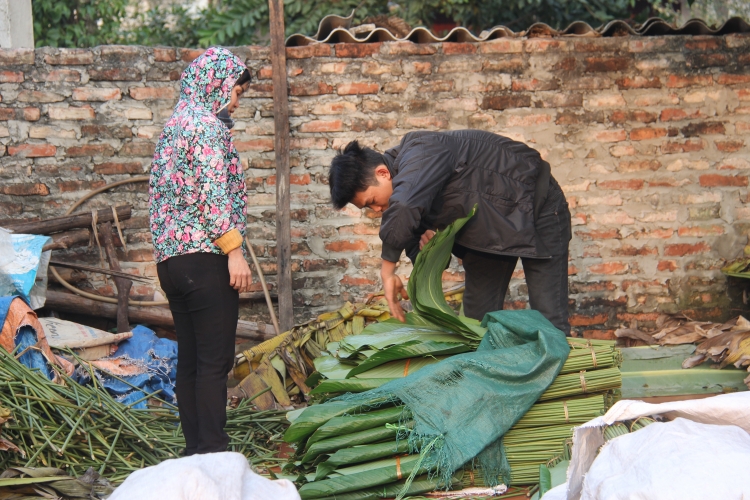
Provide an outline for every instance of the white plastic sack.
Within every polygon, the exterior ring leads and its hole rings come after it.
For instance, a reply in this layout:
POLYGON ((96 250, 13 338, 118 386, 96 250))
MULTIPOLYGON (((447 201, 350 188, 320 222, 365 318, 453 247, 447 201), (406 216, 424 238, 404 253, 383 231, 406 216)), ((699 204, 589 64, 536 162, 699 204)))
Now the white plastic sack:
POLYGON ((301 500, 292 481, 282 479, 274 481, 262 477, 251 470, 246 458, 241 454, 233 452, 224 452, 198 455, 165 461, 160 464, 134 472, 115 491, 108 500, 301 500))
POLYGON ((707 499, 740 500, 750 497, 750 435, 742 429, 733 425, 714 425, 695 422, 682 418, 678 418, 671 422, 653 423, 638 431, 618 437, 608 442, 602 449, 585 476, 581 500, 703 500, 707 499))
POLYGON ((39 318, 39 321, 42 325, 49 345, 54 348, 79 348, 92 347, 112 344, 116 344, 133 336, 132 332, 127 332, 114 334, 98 329, 57 318, 39 318))

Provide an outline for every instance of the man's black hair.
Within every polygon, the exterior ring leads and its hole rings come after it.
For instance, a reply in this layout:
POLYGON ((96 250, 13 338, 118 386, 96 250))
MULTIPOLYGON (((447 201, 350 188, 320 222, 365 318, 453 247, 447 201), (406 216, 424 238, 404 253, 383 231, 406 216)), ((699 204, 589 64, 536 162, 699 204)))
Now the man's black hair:
POLYGON ((235 83, 235 86, 239 85, 243 85, 246 83, 251 81, 251 75, 248 69, 245 69, 235 83))
POLYGON ((333 206, 337 209, 341 209, 353 200, 357 192, 364 191, 370 186, 377 185, 375 170, 379 165, 384 164, 383 155, 369 148, 360 146, 356 140, 351 142, 332 159, 329 175, 329 184, 333 206))

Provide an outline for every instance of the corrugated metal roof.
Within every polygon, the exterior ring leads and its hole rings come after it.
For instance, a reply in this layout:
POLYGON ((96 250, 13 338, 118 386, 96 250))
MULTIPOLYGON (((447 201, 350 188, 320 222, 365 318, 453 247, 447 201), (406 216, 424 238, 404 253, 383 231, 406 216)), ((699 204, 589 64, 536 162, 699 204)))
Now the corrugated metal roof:
POLYGON ((425 27, 414 28, 406 37, 399 38, 386 28, 378 27, 363 30, 362 27, 352 27, 353 13, 346 17, 331 15, 325 17, 320 23, 317 33, 312 37, 300 34, 294 34, 287 38, 286 46, 302 46, 318 43, 370 43, 390 41, 410 41, 416 43, 455 42, 483 42, 505 37, 558 37, 562 36, 575 37, 657 36, 682 35, 711 35, 716 36, 739 33, 750 33, 750 25, 741 18, 735 17, 730 19, 717 28, 710 27, 704 20, 692 19, 678 28, 659 18, 652 18, 640 25, 633 26, 622 20, 612 21, 596 29, 582 21, 574 22, 563 30, 557 30, 543 23, 535 23, 526 30, 515 32, 504 26, 497 26, 481 32, 477 37, 464 27, 456 27, 443 37, 438 37, 425 27))

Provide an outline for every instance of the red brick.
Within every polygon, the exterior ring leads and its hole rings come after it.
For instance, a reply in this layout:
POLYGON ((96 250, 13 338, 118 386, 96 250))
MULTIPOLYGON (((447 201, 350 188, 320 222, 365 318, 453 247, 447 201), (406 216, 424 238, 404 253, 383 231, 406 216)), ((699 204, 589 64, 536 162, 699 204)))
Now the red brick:
POLYGON ((330 242, 325 245, 326 250, 333 252, 339 252, 362 251, 367 250, 368 245, 365 241, 361 240, 352 240, 348 241, 345 240, 341 241, 336 241, 330 242))
POLYGON ((666 245, 664 249, 664 256, 679 256, 692 255, 711 252, 710 246, 703 242, 694 244, 685 244, 687 243, 666 245))
POLYGON ((41 109, 34 107, 27 107, 23 109, 23 119, 27 121, 38 121, 41 116, 41 109))
POLYGON ((709 86, 713 85, 713 78, 709 75, 694 75, 686 76, 670 75, 667 80, 667 88, 682 88, 690 86, 709 86))
POLYGON ((477 45, 472 43, 463 43, 443 42, 442 45, 443 53, 447 55, 464 54, 475 54, 477 50, 477 45))
POLYGON ((182 48, 184 49, 179 49, 180 53, 180 58, 183 62, 190 63, 197 58, 202 55, 205 51, 205 49, 186 49, 182 48))
POLYGON ((590 329, 582 331, 582 337, 586 339, 601 340, 618 340, 613 330, 602 330, 590 329))
POLYGON ((58 107, 50 106, 48 109, 48 114, 51 120, 89 120, 95 118, 95 112, 90 106, 78 107, 58 107))
POLYGON ((738 99, 741 101, 750 101, 750 89, 738 89, 736 93, 737 93, 738 99))
POLYGON ((445 117, 432 115, 423 117, 415 116, 410 116, 406 118, 406 123, 412 127, 417 128, 429 128, 444 129, 448 127, 449 123, 445 117))
POLYGON ((341 284, 347 286, 365 286, 376 285, 380 283, 377 281, 365 278, 357 277, 353 277, 349 275, 345 275, 340 281, 341 284))
POLYGON ((639 160, 635 161, 621 161, 617 168, 618 171, 623 173, 630 172, 646 171, 647 170, 656 171, 661 167, 661 163, 657 160, 639 160))
POLYGON ((596 274, 616 275, 621 274, 625 274, 629 271, 629 267, 626 263, 618 262, 607 262, 605 263, 597 264, 589 267, 589 272, 596 274))
POLYGON ((502 38, 484 42, 479 44, 478 51, 481 54, 495 54, 518 53, 523 52, 523 40, 506 38, 502 38))
POLYGON ((328 139, 319 137, 309 137, 301 138, 293 137, 290 141, 290 149, 294 150, 305 149, 320 150, 324 150, 328 148, 328 139))
POLYGON ((73 181, 66 181, 58 182, 57 186, 60 192, 86 191, 96 189, 104 186, 107 183, 104 181, 84 181, 77 180, 73 181))
POLYGON ((648 182, 649 187, 680 187, 690 183, 691 182, 685 182, 685 180, 680 180, 673 178, 651 179, 648 182))
POLYGON ((736 152, 744 147, 744 141, 739 140, 733 141, 715 141, 715 144, 718 150, 724 152, 736 152))
POLYGON ((0 108, 0 121, 5 121, 14 119, 16 115, 16 109, 12 108, 7 108, 3 107, 5 108, 0 108))
POLYGON ((666 122, 667 121, 671 121, 688 119, 697 118, 701 116, 701 110, 693 110, 689 113, 683 109, 677 108, 663 109, 660 116, 660 121, 666 122))
POLYGON ((286 48, 286 55, 287 59, 305 59, 315 57, 326 57, 331 56, 331 45, 323 43, 318 43, 305 46, 289 47, 286 48))
POLYGON ((299 132, 338 132, 343 130, 343 124, 341 120, 333 120, 329 121, 319 120, 312 121, 301 124, 299 128, 299 132))
POLYGON ((703 141, 699 139, 691 139, 683 142, 675 141, 666 141, 661 144, 661 152, 664 154, 668 154, 700 151, 704 149, 705 145, 703 141))
POLYGON ((665 261, 659 261, 657 266, 657 270, 660 271, 674 271, 678 269, 678 266, 675 260, 667 260, 665 261))
POLYGON ((439 80, 437 81, 425 82, 425 84, 419 87, 418 92, 421 93, 448 92, 453 90, 454 82, 451 80, 439 80))
POLYGON ((345 83, 337 85, 337 95, 350 95, 373 94, 377 94, 380 89, 380 85, 378 83, 370 82, 354 82, 350 83, 345 83))
POLYGON ((379 53, 381 45, 381 43, 340 43, 334 45, 335 51, 335 57, 346 58, 362 58, 371 56, 379 53))
POLYGON ((661 88, 662 84, 660 78, 656 77, 649 79, 647 77, 639 76, 633 77, 625 77, 617 80, 616 83, 621 89, 630 89, 653 88, 661 88))
POLYGON ((383 44, 383 52, 388 55, 433 55, 437 53, 437 48, 435 44, 420 44, 409 41, 400 41, 398 42, 389 42, 383 44))
POLYGON ((138 69, 130 67, 122 67, 118 68, 98 68, 89 70, 90 79, 93 81, 140 81, 142 77, 141 73, 138 69))
POLYGON ((598 76, 596 77, 581 77, 565 81, 564 86, 569 89, 574 90, 599 90, 611 88, 612 82, 609 78, 598 76))
POLYGON ((527 52, 534 52, 559 51, 563 52, 570 50, 570 45, 567 41, 559 39, 554 39, 543 37, 531 38, 524 41, 524 50, 527 52))
POLYGON ((652 139, 663 137, 667 135, 667 130, 662 128, 656 128, 645 127, 641 128, 637 128, 630 131, 630 139, 636 141, 652 139))
POLYGON ((521 127, 526 127, 538 125, 550 122, 552 119, 552 115, 542 114, 533 114, 531 115, 511 115, 507 117, 506 126, 512 127, 516 126, 521 127))
POLYGON ((599 131, 594 133, 594 140, 601 142, 618 142, 622 141, 627 140, 627 134, 625 130, 607 130, 603 131, 599 131))
POLYGON ((503 95, 501 96, 488 96, 484 97, 480 107, 483 109, 501 110, 513 108, 531 107, 531 96, 527 95, 503 95))
POLYGON ((392 130, 396 128, 398 124, 397 119, 393 118, 382 118, 378 119, 352 119, 351 130, 355 132, 362 132, 371 131, 379 129, 384 130, 392 130))
POLYGON ((719 122, 701 122, 697 123, 692 123, 679 130, 686 137, 695 137, 701 135, 723 135, 726 131, 723 123, 719 122))
POLYGON ((108 144, 86 144, 88 145, 75 146, 67 148, 66 152, 66 156, 71 157, 94 156, 114 156, 114 148, 108 144))
POLYGON ((556 71, 560 71, 569 72, 575 70, 577 66, 577 59, 574 57, 565 57, 553 65, 552 69, 556 71))
POLYGON ((611 121, 616 124, 621 124, 627 122, 637 121, 643 123, 651 123, 657 121, 657 116, 653 113, 641 110, 625 111, 619 110, 613 112, 610 116, 611 121))
POLYGON ((687 63, 688 67, 698 68, 715 67, 725 67, 729 65, 730 61, 729 55, 724 53, 718 52, 719 53, 701 54, 695 54, 687 57, 687 63))
POLYGON ((106 162, 94 166, 94 173, 105 175, 128 174, 144 174, 145 169, 140 162, 106 162))
POLYGON ((127 125, 114 125, 110 127, 103 125, 97 125, 90 124, 81 126, 81 133, 83 137, 106 138, 130 139, 133 136, 131 128, 127 125))
POLYGON ((81 87, 73 89, 72 99, 76 101, 97 101, 120 100, 122 95, 120 89, 116 88, 102 88, 81 87))
POLYGON ((397 94, 402 93, 406 90, 408 86, 408 82, 402 81, 396 81, 392 82, 388 82, 384 84, 382 88, 382 92, 386 94, 397 94))
POLYGON ((45 81, 52 82, 81 82, 81 73, 75 70, 59 69, 58 70, 54 70, 47 74, 44 78, 45 81))
POLYGON ((131 87, 129 91, 131 98, 138 100, 142 100, 175 99, 175 89, 171 87, 131 87))
POLYGON ((138 48, 133 46, 117 45, 106 45, 101 47, 100 52, 100 57, 103 63, 120 64, 131 64, 137 60, 140 56, 140 52, 138 48))
POLYGON ((743 133, 750 132, 750 122, 737 122, 736 121, 735 126, 737 133, 743 133))
POLYGON ((513 79, 511 87, 512 91, 516 92, 523 91, 538 91, 555 90, 559 88, 558 82, 554 81, 540 81, 534 78, 531 79, 523 80, 513 79))
POLYGON ((17 95, 17 100, 21 102, 42 103, 51 103, 64 101, 65 97, 57 93, 41 91, 23 90, 17 95))
POLYGON ((290 85, 290 94, 294 96, 310 96, 328 94, 333 93, 333 87, 321 81, 315 81, 317 82, 294 83, 290 85))
POLYGON ((637 190, 642 188, 645 182, 641 179, 631 179, 629 180, 620 180, 604 181, 600 181, 596 183, 597 187, 603 189, 626 190, 637 190))
POLYGON ((750 75, 726 74, 716 75, 716 80, 718 84, 723 85, 729 85, 745 83, 750 83, 750 75))
POLYGON ((19 203, 0 202, 0 215, 6 217, 14 217, 23 214, 23 205, 19 203))
POLYGON ((154 150, 157 146, 153 142, 143 141, 126 142, 120 149, 120 155, 125 156, 144 156, 149 157, 154 156, 154 150))
POLYGON ((28 49, 25 48, 21 49, 0 49, 0 66, 15 65, 34 65, 34 56, 35 54, 34 49, 28 49))
POLYGON ((606 230, 576 231, 576 235, 585 241, 594 240, 622 239, 620 233, 618 229, 608 229, 606 230))
POLYGON ((94 63, 94 57, 93 52, 89 49, 80 49, 60 48, 56 54, 51 54, 45 55, 44 59, 47 64, 54 65, 63 65, 67 66, 84 65, 88 65, 94 63))
POLYGON ((627 244, 623 244, 620 248, 612 249, 612 255, 614 256, 623 257, 621 256, 630 257, 641 256, 658 255, 658 251, 656 248, 645 246, 638 248, 627 244))
POLYGON ((724 227, 719 225, 712 225, 710 226, 690 226, 680 227, 678 230, 678 235, 681 237, 694 237, 715 236, 724 234, 724 227))
POLYGON ((234 143, 237 150, 240 152, 257 151, 261 152, 274 151, 274 140, 267 138, 263 138, 261 139, 257 139, 246 141, 237 141, 234 143))
POLYGON ((0 185, 0 193, 7 195, 18 196, 32 196, 36 195, 45 196, 49 195, 49 189, 45 184, 37 183, 24 183, 22 184, 6 184, 0 185))
POLYGON ((177 58, 175 49, 171 48, 154 48, 154 58, 155 62, 176 62, 177 58))
POLYGON ((585 60, 585 71, 590 72, 611 72, 622 71, 628 69, 630 61, 630 58, 622 57, 587 57, 585 60))
POLYGON ((571 326, 587 326, 601 324, 605 324, 608 319, 608 313, 602 313, 592 316, 588 316, 580 314, 574 314, 569 317, 569 321, 571 326))
POLYGON ((0 71, 0 83, 22 83, 24 80, 24 72, 4 71, 0 71))
POLYGON ((49 144, 19 144, 21 145, 8 146, 8 154, 11 156, 18 156, 26 158, 47 157, 53 157, 56 153, 56 146, 49 144))
POLYGON ((707 187, 738 186, 748 186, 748 176, 724 176, 716 174, 704 174, 699 177, 700 186, 707 187))
POLYGON ((552 108, 571 107, 581 107, 583 104, 583 95, 579 93, 570 93, 567 92, 563 93, 555 93, 543 97, 535 102, 536 107, 552 108))

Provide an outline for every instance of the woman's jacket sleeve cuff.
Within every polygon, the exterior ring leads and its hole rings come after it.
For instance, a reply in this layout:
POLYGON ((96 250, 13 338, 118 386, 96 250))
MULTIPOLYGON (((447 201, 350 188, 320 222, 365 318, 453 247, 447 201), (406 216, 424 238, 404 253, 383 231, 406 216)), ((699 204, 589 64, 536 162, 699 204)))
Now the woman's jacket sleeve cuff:
POLYGON ((390 245, 384 241, 382 243, 381 258, 390 262, 399 262, 403 250, 396 247, 390 245))
POLYGON ((233 250, 240 247, 243 241, 242 236, 239 230, 234 228, 220 237, 213 242, 220 248, 224 254, 227 254, 233 250))

